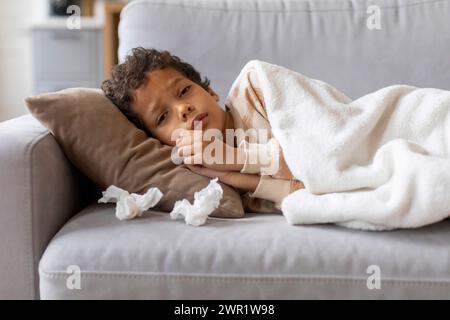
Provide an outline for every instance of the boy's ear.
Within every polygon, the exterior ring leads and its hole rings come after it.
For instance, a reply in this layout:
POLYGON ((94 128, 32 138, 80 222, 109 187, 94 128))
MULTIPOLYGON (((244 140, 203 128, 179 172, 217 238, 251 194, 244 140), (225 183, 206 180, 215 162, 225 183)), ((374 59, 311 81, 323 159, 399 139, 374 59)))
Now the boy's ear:
POLYGON ((220 99, 218 95, 212 88, 208 86, 207 90, 210 95, 217 101, 219 101, 219 99, 220 99))

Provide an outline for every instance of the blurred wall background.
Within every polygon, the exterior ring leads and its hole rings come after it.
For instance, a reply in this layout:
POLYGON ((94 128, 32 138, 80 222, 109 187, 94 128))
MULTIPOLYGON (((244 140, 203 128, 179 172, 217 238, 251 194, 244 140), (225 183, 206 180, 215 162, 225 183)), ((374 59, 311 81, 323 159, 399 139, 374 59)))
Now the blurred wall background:
MULTIPOLYGON (((36 93, 38 88, 34 79, 33 69, 43 67, 33 66, 33 48, 32 43, 33 29, 42 28, 49 30, 59 30, 66 29, 66 17, 51 15, 51 2, 57 2, 57 0, 0 0, 0 122, 29 113, 23 99, 36 93)), ((101 37, 104 20, 105 0, 80 0, 85 29, 89 29, 88 25, 95 25, 101 37)), ((62 39, 57 44, 45 42, 41 46, 45 49, 47 45, 53 46, 57 45, 61 50, 65 45, 68 51, 71 46, 70 41, 62 39)), ((48 52, 47 65, 52 63, 55 52, 48 52)), ((65 6, 72 1, 61 1, 65 6)), ((119 1, 107 0, 114 4, 119 1)), ((97 41, 90 46, 98 46, 97 41)), ((101 50, 96 50, 95 52, 101 55, 101 50)), ((55 69, 60 68, 55 61, 55 69)), ((68 75, 67 82, 73 80, 68 75)), ((85 45, 83 42, 78 44, 85 45)))
POLYGON ((45 0, 1 0, 0 3, 0 121, 9 119, 28 113, 23 99, 33 93, 32 80, 32 72, 31 33, 31 27, 34 22, 44 19, 48 12, 48 2, 45 0))

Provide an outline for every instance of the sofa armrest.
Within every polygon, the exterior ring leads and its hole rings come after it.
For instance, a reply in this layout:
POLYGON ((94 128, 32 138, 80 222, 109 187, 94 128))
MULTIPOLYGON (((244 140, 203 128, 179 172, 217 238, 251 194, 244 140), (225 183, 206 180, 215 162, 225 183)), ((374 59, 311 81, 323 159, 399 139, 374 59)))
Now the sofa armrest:
POLYGON ((87 183, 86 179, 67 159, 54 138, 46 128, 30 115, 26 115, 0 123, 0 299, 39 299, 38 280, 38 263, 49 241, 66 221, 92 199, 92 190, 87 183))

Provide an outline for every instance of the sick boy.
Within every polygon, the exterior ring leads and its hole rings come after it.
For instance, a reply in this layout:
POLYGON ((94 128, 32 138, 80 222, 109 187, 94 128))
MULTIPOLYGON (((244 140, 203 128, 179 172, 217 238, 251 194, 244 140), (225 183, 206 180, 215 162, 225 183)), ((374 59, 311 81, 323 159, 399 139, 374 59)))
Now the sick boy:
POLYGON ((218 177, 220 181, 242 191, 244 210, 252 212, 272 212, 281 210, 281 200, 291 192, 304 187, 302 183, 293 176, 285 162, 280 146, 272 135, 262 95, 250 62, 246 64, 234 82, 225 101, 225 110, 219 106, 219 96, 210 86, 210 82, 206 77, 202 80, 199 72, 191 65, 166 51, 161 51, 139 47, 133 49, 124 62, 114 67, 111 78, 102 84, 102 89, 107 97, 119 108, 124 115, 140 129, 165 144, 176 147, 178 154, 189 169, 196 173, 212 178, 218 177), (205 151, 209 144, 214 142, 215 151, 216 161, 205 161, 205 151), (213 142, 207 139, 197 138, 210 130, 216 138, 213 142), (237 132, 232 139, 226 139, 230 132, 237 132))

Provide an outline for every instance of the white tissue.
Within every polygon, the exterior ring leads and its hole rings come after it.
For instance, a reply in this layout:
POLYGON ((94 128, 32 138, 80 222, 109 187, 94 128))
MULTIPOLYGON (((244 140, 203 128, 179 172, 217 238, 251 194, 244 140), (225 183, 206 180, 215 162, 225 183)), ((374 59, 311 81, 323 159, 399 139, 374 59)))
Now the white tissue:
POLYGON ((221 186, 217 182, 218 178, 211 180, 208 186, 194 194, 194 203, 190 204, 188 200, 184 199, 176 201, 173 209, 170 213, 170 217, 175 220, 180 216, 184 216, 186 224, 197 226, 204 224, 208 216, 219 206, 223 193, 221 186))
POLYGON ((135 193, 129 194, 127 191, 113 185, 112 185, 107 188, 107 190, 102 192, 102 198, 98 199, 98 203, 107 203, 109 202, 116 203, 116 208, 115 215, 120 220, 129 220, 142 215, 142 212, 145 211, 154 206, 159 202, 163 195, 161 191, 157 188, 150 188, 143 196, 135 193))

